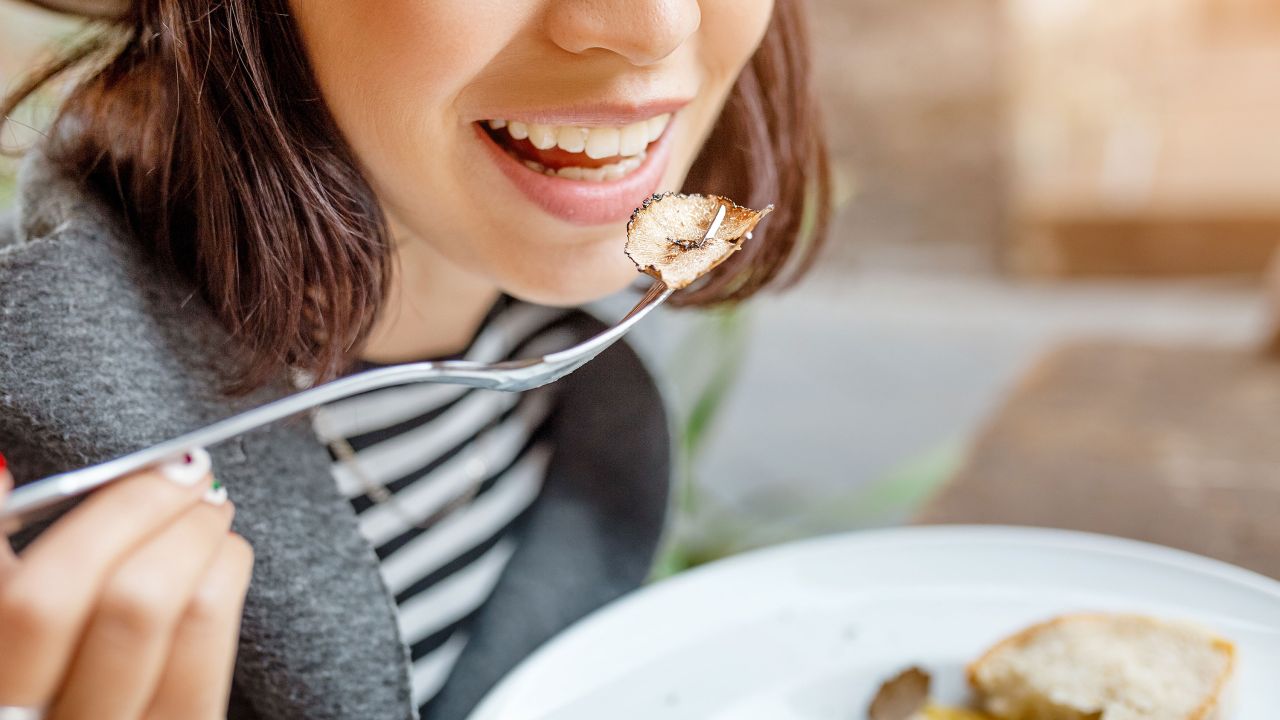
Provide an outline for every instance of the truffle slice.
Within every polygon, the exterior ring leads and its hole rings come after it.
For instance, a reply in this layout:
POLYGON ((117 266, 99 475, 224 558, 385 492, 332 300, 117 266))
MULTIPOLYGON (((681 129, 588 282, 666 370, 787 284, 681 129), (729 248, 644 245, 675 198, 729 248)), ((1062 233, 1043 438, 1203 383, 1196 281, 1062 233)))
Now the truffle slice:
POLYGON ((653 196, 634 212, 628 224, 625 252, 641 271, 658 279, 674 290, 685 288, 723 262, 741 247, 745 238, 772 209, 772 204, 761 212, 741 207, 729 199, 720 196, 668 193, 653 196), (712 238, 703 240, 722 206, 726 214, 712 238))
POLYGON ((884 683, 873 700, 868 710, 869 720, 911 720, 924 710, 928 701, 932 677, 928 673, 917 667, 911 667, 884 683))

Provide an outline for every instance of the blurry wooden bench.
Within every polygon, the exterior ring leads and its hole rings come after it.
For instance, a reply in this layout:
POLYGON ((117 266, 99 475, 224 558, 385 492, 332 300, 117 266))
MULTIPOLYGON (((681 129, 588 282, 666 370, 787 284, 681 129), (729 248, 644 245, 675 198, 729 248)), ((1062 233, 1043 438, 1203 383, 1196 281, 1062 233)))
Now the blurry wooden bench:
POLYGON ((924 523, 994 523, 1067 528, 1129 537, 1198 552, 1280 578, 1280 359, 1242 350, 1145 346, 1100 342, 1068 346, 1049 355, 1024 379, 979 438, 966 465, 917 518, 924 523))

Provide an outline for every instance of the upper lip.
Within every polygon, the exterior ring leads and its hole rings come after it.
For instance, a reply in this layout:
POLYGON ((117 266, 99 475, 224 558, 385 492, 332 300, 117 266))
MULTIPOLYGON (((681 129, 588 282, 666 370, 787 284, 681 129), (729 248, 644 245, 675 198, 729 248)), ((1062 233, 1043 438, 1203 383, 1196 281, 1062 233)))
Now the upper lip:
POLYGON ((691 98, 671 98, 639 102, 597 102, 535 108, 507 109, 495 109, 492 114, 484 116, 482 120, 501 119, 535 124, 569 126, 622 126, 649 119, 663 114, 676 112, 691 102, 691 98))

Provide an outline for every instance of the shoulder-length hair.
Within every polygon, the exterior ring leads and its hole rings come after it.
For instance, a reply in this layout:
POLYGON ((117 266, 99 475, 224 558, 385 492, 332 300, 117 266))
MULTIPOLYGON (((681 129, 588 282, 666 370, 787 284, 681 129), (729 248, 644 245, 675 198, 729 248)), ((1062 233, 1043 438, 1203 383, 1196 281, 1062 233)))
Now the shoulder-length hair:
MULTIPOLYGON (((243 350, 245 391, 295 367, 323 381, 349 369, 383 302, 392 260, 387 221, 352 151, 322 103, 286 0, 99 0, 75 0, 75 8, 117 6, 123 10, 104 19, 104 30, 28 78, 1 106, 5 117, 43 86, 70 68, 88 68, 61 105, 44 150, 53 160, 83 175, 100 195, 120 207, 133 233, 152 255, 191 280, 243 350)), ((773 203, 777 209, 747 245, 715 273, 674 298, 679 305, 702 306, 741 301, 767 286, 790 284, 811 265, 829 218, 829 168, 813 90, 803 0, 778 0, 762 44, 739 77, 716 126, 687 179, 685 190, 725 195, 751 207, 773 203)))

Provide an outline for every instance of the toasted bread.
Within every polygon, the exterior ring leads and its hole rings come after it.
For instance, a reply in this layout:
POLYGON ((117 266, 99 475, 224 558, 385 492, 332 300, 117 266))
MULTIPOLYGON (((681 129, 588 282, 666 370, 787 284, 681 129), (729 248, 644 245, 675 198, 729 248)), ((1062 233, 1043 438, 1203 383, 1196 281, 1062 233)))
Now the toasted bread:
POLYGON ((1236 663, 1233 644, 1198 627, 1133 615, 1082 614, 1064 616, 1026 629, 998 643, 968 668, 969 681, 981 696, 984 710, 1003 720, 1223 720, 1222 705, 1236 663))

